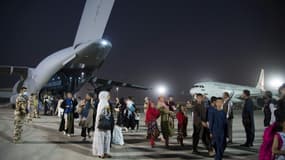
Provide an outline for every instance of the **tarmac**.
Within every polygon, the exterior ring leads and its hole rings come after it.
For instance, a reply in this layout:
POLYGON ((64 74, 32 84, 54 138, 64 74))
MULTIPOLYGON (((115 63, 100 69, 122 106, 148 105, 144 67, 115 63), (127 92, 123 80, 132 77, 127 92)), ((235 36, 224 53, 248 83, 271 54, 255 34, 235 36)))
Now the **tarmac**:
MULTIPOLYGON (((81 141, 80 132, 81 130, 78 126, 78 122, 75 122, 75 137, 70 137, 64 136, 62 133, 58 132, 59 118, 55 116, 43 116, 39 119, 34 119, 32 123, 25 124, 22 137, 23 143, 21 144, 12 144, 13 126, 13 109, 2 107, 0 110, 0 160, 59 160, 63 159, 70 160, 93 160, 98 158, 93 156, 92 155, 92 138, 85 142, 81 141)), ((170 147, 165 149, 163 142, 156 141, 156 147, 150 148, 148 140, 145 139, 146 133, 146 127, 141 119, 139 131, 132 131, 124 134, 125 145, 122 146, 113 144, 111 150, 112 159, 152 160, 153 159, 165 160, 190 159, 215 159, 212 157, 208 157, 208 154, 204 147, 200 142, 199 147, 199 151, 202 152, 198 155, 191 153, 192 145, 192 141, 191 137, 192 131, 192 122, 190 117, 188 129, 188 136, 185 140, 185 146, 181 147, 176 140, 176 135, 170 138, 170 147)), ((236 112, 235 115, 233 130, 234 144, 227 146, 224 157, 225 160, 231 159, 236 160, 246 159, 249 160, 258 160, 258 151, 262 140, 263 128, 263 114, 259 111, 255 111, 255 125, 256 129, 254 146, 250 148, 240 147, 239 145, 245 143, 245 137, 244 130, 242 125, 240 112, 236 112)))

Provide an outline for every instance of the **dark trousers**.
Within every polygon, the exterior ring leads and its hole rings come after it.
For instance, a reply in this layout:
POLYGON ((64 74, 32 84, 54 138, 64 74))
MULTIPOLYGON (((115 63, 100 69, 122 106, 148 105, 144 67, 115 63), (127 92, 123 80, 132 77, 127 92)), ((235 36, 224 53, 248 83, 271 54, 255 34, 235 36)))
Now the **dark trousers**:
POLYGON ((192 141, 193 146, 193 150, 197 150, 198 145, 200 137, 200 134, 201 126, 193 125, 193 132, 192 139, 193 143, 192 141))
POLYGON ((139 130, 139 120, 135 120, 136 126, 136 130, 139 130))
POLYGON ((207 150, 212 151, 213 149, 212 143, 211 142, 210 133, 209 129, 204 127, 203 130, 202 137, 202 141, 204 145, 205 145, 207 150))
POLYGON ((233 119, 228 119, 227 123, 228 121, 227 128, 227 134, 229 135, 227 135, 229 139, 229 141, 232 141, 232 131, 233 119))
POLYGON ((193 150, 197 150, 198 144, 200 139, 200 135, 202 135, 202 141, 208 150, 211 150, 212 149, 210 135, 209 129, 202 127, 202 125, 193 125, 193 133, 192 137, 193 141, 193 150))
POLYGON ((215 145, 214 143, 215 153, 216 153, 215 156, 215 160, 222 160, 223 156, 223 155, 225 148, 226 139, 224 135, 220 134, 216 134, 214 135, 214 139, 215 145))
POLYGON ((91 132, 92 128, 82 127, 81 134, 81 136, 85 138, 88 134, 89 137, 90 134, 90 130, 91 132), (86 135, 86 133, 87 133, 87 134, 86 135))
POLYGON ((249 145, 253 145, 255 134, 255 132, 254 125, 250 123, 249 124, 245 123, 243 124, 245 129, 246 135, 246 144, 249 145))
POLYGON ((48 105, 45 101, 44 106, 44 115, 47 115, 48 109, 48 105))

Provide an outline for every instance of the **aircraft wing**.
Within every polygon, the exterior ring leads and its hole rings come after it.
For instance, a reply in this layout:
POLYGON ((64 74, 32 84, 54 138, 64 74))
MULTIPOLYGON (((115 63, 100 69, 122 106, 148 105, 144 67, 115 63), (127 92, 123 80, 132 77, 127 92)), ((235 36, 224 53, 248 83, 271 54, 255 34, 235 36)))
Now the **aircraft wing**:
POLYGON ((92 79, 92 82, 95 83, 95 84, 101 86, 99 85, 104 86, 112 86, 121 87, 130 88, 144 90, 148 90, 152 89, 144 86, 142 86, 133 84, 122 82, 110 80, 103 79, 95 77, 95 78, 92 79))
POLYGON ((7 66, 3 65, 5 66, 0 66, 0 75, 16 75, 20 76, 22 80, 26 79, 28 74, 29 67, 21 66, 7 66))

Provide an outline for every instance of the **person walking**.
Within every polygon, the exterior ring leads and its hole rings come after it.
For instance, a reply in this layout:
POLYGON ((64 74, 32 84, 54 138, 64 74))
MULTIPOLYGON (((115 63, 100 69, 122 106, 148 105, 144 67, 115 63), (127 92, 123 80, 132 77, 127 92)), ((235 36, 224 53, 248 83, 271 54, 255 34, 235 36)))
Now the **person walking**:
POLYGON ((234 116, 233 109, 233 104, 230 98, 230 96, 228 92, 224 92, 223 95, 224 102, 223 107, 223 109, 226 114, 227 121, 227 125, 228 129, 227 127, 228 142, 226 143, 231 144, 233 143, 232 139, 233 140, 232 132, 233 120, 234 116))
POLYGON ((276 121, 278 121, 279 118, 284 116, 285 114, 285 83, 279 88, 279 92, 280 98, 277 103, 277 108, 274 113, 275 117, 276 117, 276 121))
POLYGON ((69 137, 73 135, 74 133, 74 120, 75 106, 77 106, 77 100, 73 98, 73 96, 71 92, 68 92, 67 94, 67 98, 63 101, 61 105, 64 110, 64 114, 63 114, 60 126, 59 131, 63 131, 63 134, 69 136, 69 137))
POLYGON ((86 141, 86 137, 91 138, 91 134, 90 133, 92 130, 93 122, 94 106, 92 102, 92 95, 91 93, 87 93, 85 98, 86 99, 82 100, 78 108, 77 112, 79 113, 80 117, 79 126, 83 127, 82 128, 81 133, 81 137, 83 137, 82 141, 86 141))
POLYGON ((162 96, 161 95, 158 99, 157 108, 159 109, 161 118, 161 130, 163 137, 165 141, 165 146, 168 147, 169 147, 169 137, 170 137, 174 134, 174 130, 172 126, 173 125, 172 122, 174 116, 175 116, 174 112, 170 111, 169 106, 168 107, 165 103, 165 98, 162 96))
POLYGON ((111 136, 112 123, 111 120, 111 108, 109 102, 110 96, 109 92, 105 91, 101 91, 99 94, 99 101, 97 109, 97 114, 95 122, 95 130, 93 140, 92 151, 93 155, 103 159, 104 158, 111 158, 110 152, 111 136))
POLYGON ((39 102, 38 97, 35 93, 32 98, 33 100, 33 113, 32 114, 33 118, 40 118, 39 115, 39 107, 38 109, 39 102))
POLYGON ((126 105, 125 100, 124 98, 120 98, 119 101, 118 108, 119 112, 118 110, 117 122, 116 124, 121 127, 126 127, 127 125, 127 119, 125 115, 126 110, 127 106, 126 105))
POLYGON ((149 99, 148 106, 146 112, 146 116, 145 121, 147 128, 147 133, 150 140, 150 143, 151 147, 154 147, 155 143, 155 139, 157 139, 160 134, 160 132, 158 128, 157 121, 158 117, 160 116, 160 112, 159 111, 151 101, 149 99))
POLYGON ((246 142, 240 146, 247 147, 252 147, 253 145, 255 133, 254 116, 254 107, 253 102, 250 97, 250 91, 248 90, 244 90, 242 96, 245 102, 244 101, 244 106, 242 112, 242 120, 243 124, 246 134, 246 142))
POLYGON ((285 97, 285 84, 284 84, 279 88, 279 92, 280 98, 277 102, 277 110, 275 110, 274 114, 276 121, 272 124, 265 128, 263 135, 263 141, 260 147, 259 152, 259 160, 271 160, 278 157, 274 157, 276 156, 276 149, 279 150, 281 146, 280 140, 280 135, 277 135, 279 131, 281 133, 284 128, 284 126, 282 130, 282 123, 284 123, 285 107, 284 103, 285 97), (278 142, 278 146, 276 142, 275 145, 276 145, 273 149, 273 144, 275 136, 277 136, 278 142), (273 154, 273 150, 275 150, 275 154, 273 154), (276 147, 277 146, 279 147, 276 148, 276 147))
POLYGON ((226 147, 227 127, 227 122, 226 112, 224 112, 223 107, 224 102, 223 98, 219 97, 216 100, 216 108, 218 108, 214 111, 214 115, 212 118, 212 124, 210 127, 210 129, 212 140, 213 145, 215 149, 215 160, 222 160, 224 151, 226 147))
POLYGON ((23 128, 24 123, 28 108, 28 98, 27 87, 23 86, 21 89, 19 94, 16 99, 16 104, 14 114, 14 131, 13 142, 16 143, 21 143, 21 136, 23 131, 22 127, 23 128))
POLYGON ((136 131, 139 131, 139 126, 140 116, 139 109, 136 108, 134 113, 135 115, 135 121, 136 131))
POLYGON ((30 122, 32 122, 32 120, 34 117, 33 118, 34 108, 34 100, 33 96, 34 98, 34 93, 31 93, 29 97, 28 98, 28 111, 27 118, 28 116, 27 120, 28 124, 30 122))
POLYGON ((176 103, 174 101, 174 97, 173 96, 169 96, 168 99, 167 103, 166 103, 169 107, 170 111, 174 112, 174 110, 175 112, 177 108, 176 107, 176 103))
POLYGON ((177 141, 183 148, 184 144, 183 141, 184 139, 187 135, 187 128, 188 120, 186 108, 184 106, 180 105, 178 109, 178 111, 176 115, 176 117, 178 121, 178 132, 177 141))
POLYGON ((193 149, 192 153, 195 154, 199 154, 198 149, 197 151, 199 141, 201 135, 202 141, 206 147, 210 156, 213 156, 213 149, 210 142, 210 132, 207 123, 207 111, 205 106, 204 97, 202 94, 197 94, 196 97, 196 102, 194 106, 193 107, 193 133, 192 137, 193 143, 193 149))
POLYGON ((264 95, 264 100, 265 102, 263 110, 264 114, 264 126, 266 127, 274 123, 275 121, 275 117, 274 113, 276 109, 275 106, 274 99, 272 97, 272 92, 268 91, 266 91, 264 95))
POLYGON ((127 126, 126 125, 127 129, 131 128, 131 130, 134 130, 136 125, 135 117, 135 113, 136 107, 134 102, 131 97, 128 97, 127 101, 126 99, 126 106, 127 106, 126 110, 127 126))

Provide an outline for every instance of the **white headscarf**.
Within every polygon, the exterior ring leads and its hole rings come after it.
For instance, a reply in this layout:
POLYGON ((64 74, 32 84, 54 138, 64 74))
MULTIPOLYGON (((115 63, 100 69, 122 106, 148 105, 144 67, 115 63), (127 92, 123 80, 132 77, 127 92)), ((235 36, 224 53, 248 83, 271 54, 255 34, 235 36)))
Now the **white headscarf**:
POLYGON ((109 101, 108 103, 109 97, 110 95, 108 91, 101 91, 99 94, 99 102, 97 108, 96 124, 96 128, 97 128, 99 120, 99 118, 102 113, 104 108, 109 106, 109 101))

